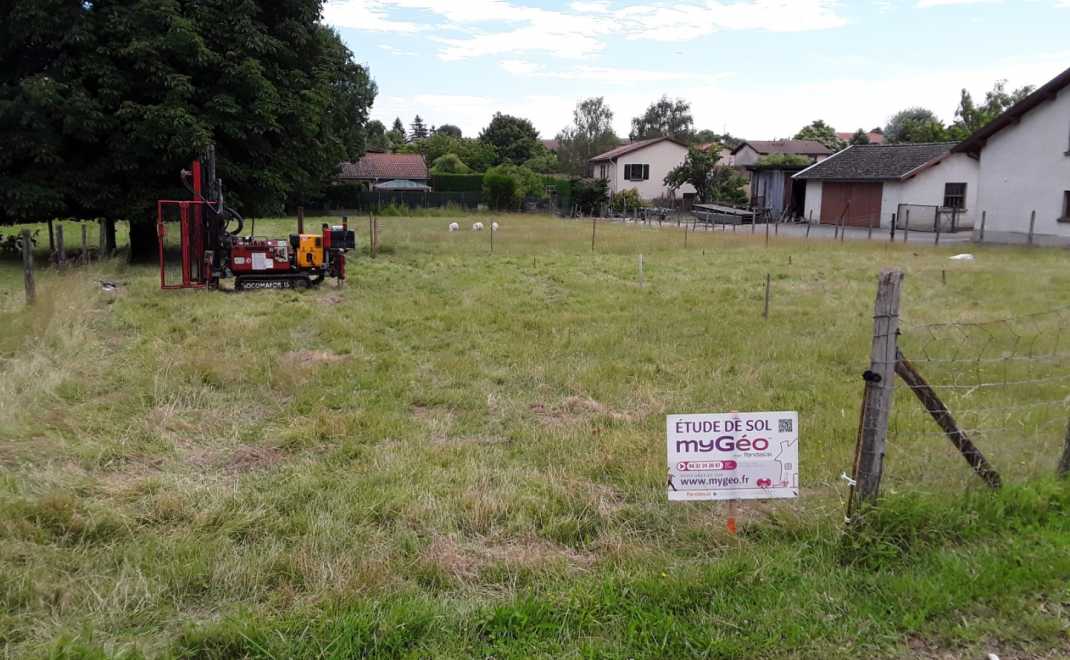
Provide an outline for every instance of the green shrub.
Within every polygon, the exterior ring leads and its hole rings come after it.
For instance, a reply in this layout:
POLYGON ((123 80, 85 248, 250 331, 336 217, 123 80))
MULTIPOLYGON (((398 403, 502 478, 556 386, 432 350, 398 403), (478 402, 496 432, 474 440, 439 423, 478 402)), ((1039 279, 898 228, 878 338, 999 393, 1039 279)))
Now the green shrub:
POLYGON ((514 207, 518 196, 518 180, 506 173, 496 172, 491 168, 483 177, 483 196, 486 203, 493 208, 497 209, 514 207))
POLYGON ((451 153, 447 153, 435 160, 432 164, 431 171, 432 175, 439 174, 469 174, 472 170, 455 154, 451 153))
POLYGON ((546 196, 546 182, 545 177, 532 171, 525 167, 512 164, 503 164, 488 169, 484 177, 484 199, 486 203, 497 208, 513 208, 523 199, 533 197, 541 199, 546 196), (508 185, 504 183, 503 177, 511 180, 512 184, 508 185))
POLYGON ((612 209, 619 212, 625 212, 640 208, 644 206, 644 201, 640 196, 637 189, 633 188, 629 188, 612 195, 610 198, 609 204, 612 209))
POLYGON ((432 173, 432 189, 436 192, 480 192, 483 188, 483 174, 458 174, 432 173))

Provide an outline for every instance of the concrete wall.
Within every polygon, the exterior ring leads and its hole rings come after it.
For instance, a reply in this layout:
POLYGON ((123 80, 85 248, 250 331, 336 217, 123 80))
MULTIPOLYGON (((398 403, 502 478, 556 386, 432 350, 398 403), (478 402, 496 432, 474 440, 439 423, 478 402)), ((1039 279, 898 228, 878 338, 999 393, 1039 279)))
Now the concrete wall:
MULTIPOLYGON (((1025 115, 1017 125, 1008 126, 990 138, 980 154, 980 170, 977 205, 979 211, 987 211, 985 241, 1024 242, 1028 236, 1030 213, 1036 209, 1035 236, 1038 244, 1070 244, 1070 223, 1060 222, 1064 192, 1070 189, 1070 118, 1070 88, 1064 88, 1053 101, 1045 101, 1025 115)), ((975 226, 975 236, 980 226, 979 218, 975 226)))
MULTIPOLYGON (((688 152, 687 148, 673 142, 665 140, 619 157, 611 173, 608 177, 610 194, 633 188, 638 190, 639 194, 645 201, 669 195, 669 189, 662 183, 668 172, 684 162, 688 152), (624 179, 625 165, 644 164, 649 166, 649 178, 642 181, 633 181, 624 179)), ((693 186, 686 184, 676 191, 677 196, 696 192, 693 186)), ((596 171, 600 164, 596 164, 596 171)))

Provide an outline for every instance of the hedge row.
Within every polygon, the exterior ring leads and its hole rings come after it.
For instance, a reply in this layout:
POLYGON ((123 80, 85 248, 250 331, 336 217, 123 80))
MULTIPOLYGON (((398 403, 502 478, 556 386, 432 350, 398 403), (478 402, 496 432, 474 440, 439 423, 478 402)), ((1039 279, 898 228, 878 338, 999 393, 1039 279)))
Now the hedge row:
POLYGON ((437 192, 478 192, 482 191, 483 185, 483 174, 434 174, 431 179, 432 189, 437 192))

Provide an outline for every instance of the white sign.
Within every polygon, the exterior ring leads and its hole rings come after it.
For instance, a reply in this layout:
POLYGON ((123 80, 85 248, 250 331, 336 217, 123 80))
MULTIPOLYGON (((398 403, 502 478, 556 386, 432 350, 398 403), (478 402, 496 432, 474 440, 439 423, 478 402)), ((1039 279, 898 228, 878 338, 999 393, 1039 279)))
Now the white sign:
POLYGON ((791 498, 798 497, 798 412, 752 412, 745 413, 669 415, 667 421, 668 479, 667 484, 668 499, 676 501, 791 498))

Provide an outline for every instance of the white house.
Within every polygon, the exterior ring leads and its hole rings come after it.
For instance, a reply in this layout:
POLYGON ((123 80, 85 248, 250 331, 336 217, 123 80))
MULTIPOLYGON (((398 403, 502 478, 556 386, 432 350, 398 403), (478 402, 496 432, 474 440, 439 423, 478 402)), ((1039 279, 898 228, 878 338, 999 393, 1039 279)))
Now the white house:
POLYGON ((793 179, 806 185, 804 207, 805 217, 822 223, 861 227, 889 227, 894 213, 899 227, 904 226, 908 213, 912 230, 935 230, 938 221, 942 232, 972 227, 977 217, 978 163, 967 155, 953 152, 954 143, 913 144, 854 145, 795 174, 793 179))
MULTIPOLYGON (((634 187, 642 199, 649 200, 670 196, 670 191, 663 181, 668 172, 685 162, 689 146, 671 137, 660 137, 628 143, 590 159, 593 176, 607 181, 610 195, 634 187)), ((696 189, 689 184, 684 184, 675 192, 685 198, 696 195, 696 189)))
MULTIPOLYGON (((977 206, 985 215, 985 241, 1022 242, 1028 240, 1031 218, 1035 210, 1033 225, 1034 243, 1070 245, 1070 88, 1070 68, 961 142, 954 151, 979 163, 977 206)), ((978 221, 975 225, 975 238, 979 234, 980 225, 978 221)))

